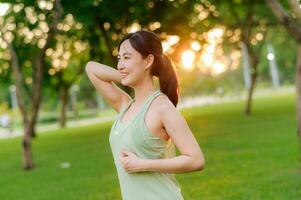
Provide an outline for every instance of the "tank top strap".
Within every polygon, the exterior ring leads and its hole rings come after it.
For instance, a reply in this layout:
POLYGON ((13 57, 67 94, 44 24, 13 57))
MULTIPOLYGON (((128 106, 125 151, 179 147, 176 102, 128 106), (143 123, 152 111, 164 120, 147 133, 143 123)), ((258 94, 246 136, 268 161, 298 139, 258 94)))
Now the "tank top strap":
POLYGON ((131 99, 129 103, 125 106, 122 108, 121 109, 119 113, 118 112, 119 117, 123 115, 124 111, 125 113, 134 101, 134 99, 131 99))
POLYGON ((144 116, 153 100, 162 93, 160 90, 158 90, 152 94, 146 101, 143 106, 141 112, 139 114, 143 116, 144 116))

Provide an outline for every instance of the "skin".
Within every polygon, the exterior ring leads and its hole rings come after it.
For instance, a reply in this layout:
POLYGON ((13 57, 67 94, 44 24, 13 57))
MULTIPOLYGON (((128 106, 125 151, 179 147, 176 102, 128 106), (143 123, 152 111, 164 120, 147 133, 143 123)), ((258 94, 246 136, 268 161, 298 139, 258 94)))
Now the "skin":
MULTIPOLYGON (((203 154, 185 119, 168 98, 166 95, 160 95, 153 100, 146 114, 145 121, 146 125, 151 132, 164 140, 172 139, 181 155, 172 158, 160 159, 145 159, 139 157, 132 152, 126 149, 121 150, 119 157, 123 167, 126 172, 131 173, 146 171, 162 172, 169 173, 180 173, 203 170, 205 162, 203 154)), ((137 114, 147 97, 156 90, 150 71, 152 64, 154 60, 154 56, 150 54, 144 59, 131 45, 128 39, 121 44, 118 56, 118 71, 101 64, 93 62, 89 62, 86 67, 87 74, 91 82, 109 104, 118 112, 131 101, 131 97, 117 87, 112 81, 117 81, 134 89, 135 95, 135 101, 126 112, 121 120, 124 122, 128 122, 137 114)))

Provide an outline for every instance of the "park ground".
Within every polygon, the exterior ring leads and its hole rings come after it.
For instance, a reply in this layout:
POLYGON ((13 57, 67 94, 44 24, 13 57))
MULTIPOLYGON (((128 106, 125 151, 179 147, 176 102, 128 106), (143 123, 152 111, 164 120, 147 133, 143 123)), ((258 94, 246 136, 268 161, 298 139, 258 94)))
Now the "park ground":
MULTIPOLYGON (((296 131, 295 108, 295 97, 293 93, 288 94, 273 94, 260 98, 256 98, 253 103, 253 112, 252 116, 246 116, 242 113, 244 105, 244 101, 228 102, 215 105, 209 105, 183 109, 181 111, 200 145, 206 158, 206 165, 203 171, 175 175, 181 185, 184 200, 301 200, 301 175, 298 146, 296 131)), ((94 125, 62 129, 39 134, 37 139, 33 140, 32 146, 35 164, 35 169, 31 171, 23 171, 21 167, 21 137, 0 140, 0 200, 51 200, 55 199, 66 200, 121 200, 118 181, 109 145, 108 137, 112 122, 108 121, 94 125)))

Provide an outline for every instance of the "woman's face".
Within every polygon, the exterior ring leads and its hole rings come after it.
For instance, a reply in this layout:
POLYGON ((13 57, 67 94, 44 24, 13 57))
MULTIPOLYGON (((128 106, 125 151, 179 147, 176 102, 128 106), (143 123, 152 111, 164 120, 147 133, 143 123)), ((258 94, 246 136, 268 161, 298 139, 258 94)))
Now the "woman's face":
POLYGON ((147 74, 146 71, 149 67, 149 65, 147 61, 147 59, 143 59, 142 55, 137 51, 133 48, 128 39, 127 38, 120 46, 119 52, 118 55, 118 64, 117 66, 121 76, 121 84, 132 87, 136 85, 142 80, 144 79, 147 74))

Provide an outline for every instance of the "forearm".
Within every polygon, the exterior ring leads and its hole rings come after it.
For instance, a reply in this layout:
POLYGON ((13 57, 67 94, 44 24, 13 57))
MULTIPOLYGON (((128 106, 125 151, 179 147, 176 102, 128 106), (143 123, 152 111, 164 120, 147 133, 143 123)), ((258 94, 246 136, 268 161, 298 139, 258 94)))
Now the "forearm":
POLYGON ((160 159, 145 159, 143 162, 143 171, 151 171, 169 173, 179 173, 195 171, 202 170, 204 166, 204 160, 203 158, 197 159, 187 155, 181 155, 172 158, 160 159))
POLYGON ((103 64, 92 61, 91 61, 87 63, 86 68, 86 73, 91 76, 95 76, 97 78, 102 80, 103 81, 111 82, 111 81, 120 83, 121 81, 121 77, 119 72, 117 71, 119 70, 113 69, 113 68, 103 64))

